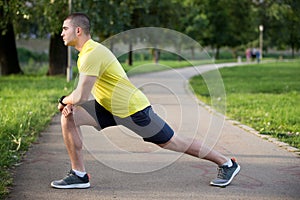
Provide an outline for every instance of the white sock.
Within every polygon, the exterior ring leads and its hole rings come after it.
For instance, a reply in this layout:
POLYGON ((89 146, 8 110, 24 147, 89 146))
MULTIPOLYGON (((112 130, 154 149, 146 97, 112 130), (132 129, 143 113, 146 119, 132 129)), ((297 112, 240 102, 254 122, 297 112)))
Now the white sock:
POLYGON ((223 166, 226 166, 231 167, 233 164, 230 158, 228 161, 223 164, 223 166))
POLYGON ((86 172, 83 172, 72 169, 75 173, 76 175, 82 178, 83 177, 86 175, 86 172))

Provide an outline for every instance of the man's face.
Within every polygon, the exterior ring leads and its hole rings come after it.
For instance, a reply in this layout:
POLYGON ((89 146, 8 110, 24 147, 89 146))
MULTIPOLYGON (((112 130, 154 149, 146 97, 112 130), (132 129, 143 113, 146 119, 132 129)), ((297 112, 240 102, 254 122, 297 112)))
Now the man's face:
POLYGON ((64 21, 62 29, 63 29, 61 35, 63 38, 63 39, 65 46, 75 46, 76 44, 77 38, 76 34, 76 30, 73 26, 70 19, 68 19, 64 21))

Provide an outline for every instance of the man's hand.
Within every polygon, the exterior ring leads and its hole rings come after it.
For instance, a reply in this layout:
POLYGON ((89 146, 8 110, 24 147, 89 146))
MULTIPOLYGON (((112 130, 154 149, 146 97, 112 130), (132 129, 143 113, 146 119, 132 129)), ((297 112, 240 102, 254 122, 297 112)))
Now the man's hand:
POLYGON ((73 114, 73 105, 69 104, 65 106, 62 110, 62 114, 66 117, 73 114))
POLYGON ((64 106, 60 103, 59 102, 57 107, 60 112, 62 112, 62 111, 64 108, 64 106))

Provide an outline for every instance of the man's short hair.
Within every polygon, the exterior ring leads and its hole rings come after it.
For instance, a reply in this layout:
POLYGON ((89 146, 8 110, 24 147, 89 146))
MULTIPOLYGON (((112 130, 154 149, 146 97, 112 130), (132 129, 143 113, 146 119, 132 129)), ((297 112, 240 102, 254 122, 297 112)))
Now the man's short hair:
POLYGON ((70 19, 72 24, 73 24, 74 27, 78 27, 82 28, 83 32, 87 35, 91 34, 90 33, 90 20, 88 16, 86 14, 82 13, 74 13, 70 14, 68 17, 67 16, 65 20, 70 19))

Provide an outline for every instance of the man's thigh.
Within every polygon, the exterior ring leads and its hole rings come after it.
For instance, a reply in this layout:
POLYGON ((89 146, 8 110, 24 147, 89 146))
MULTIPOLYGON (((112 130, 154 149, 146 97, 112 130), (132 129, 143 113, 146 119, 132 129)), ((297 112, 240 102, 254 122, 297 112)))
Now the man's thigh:
POLYGON ((73 114, 75 122, 76 125, 79 126, 85 125, 92 126, 99 130, 101 129, 98 123, 93 115, 93 113, 89 112, 81 106, 75 106, 73 109, 73 114))
POLYGON ((94 126, 95 128, 99 130, 103 129, 107 127, 115 126, 117 125, 115 119, 115 118, 119 118, 114 116, 107 110, 96 101, 95 100, 91 100, 91 101, 86 102, 80 106, 81 108, 80 112, 81 115, 82 113, 82 116, 79 116, 80 123, 78 124, 83 125, 90 125, 94 126), (83 110, 86 112, 82 112, 81 110, 83 110), (93 119, 91 124, 91 118, 93 119))
POLYGON ((121 120, 121 124, 126 127, 133 131, 137 134, 143 137, 144 141, 151 142, 157 144, 163 144, 167 142, 173 137, 174 133, 173 129, 161 118, 154 112, 151 106, 148 107, 126 118, 122 119, 121 120))

